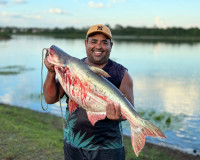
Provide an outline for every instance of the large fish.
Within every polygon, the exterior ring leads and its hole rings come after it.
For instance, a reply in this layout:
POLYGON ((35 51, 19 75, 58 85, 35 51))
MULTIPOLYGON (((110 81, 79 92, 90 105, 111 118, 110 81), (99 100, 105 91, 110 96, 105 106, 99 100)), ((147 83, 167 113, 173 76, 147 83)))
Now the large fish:
POLYGON ((57 77, 64 90, 69 97, 74 101, 70 101, 69 108, 70 112, 74 111, 78 105, 86 110, 88 118, 92 125, 95 125, 96 122, 100 120, 105 119, 106 115, 106 106, 108 102, 112 102, 116 104, 116 105, 120 104, 122 116, 126 118, 129 122, 131 127, 131 135, 132 147, 137 157, 139 153, 144 146, 145 142, 145 136, 159 137, 166 138, 160 129, 147 120, 142 119, 139 115, 134 109, 132 105, 124 95, 110 82, 103 77, 109 77, 108 73, 107 73, 101 69, 88 65, 79 59, 71 56, 63 51, 59 48, 53 45, 48 50, 49 53, 47 58, 48 62, 54 64, 57 77), (75 101, 77 103, 71 103, 75 101))

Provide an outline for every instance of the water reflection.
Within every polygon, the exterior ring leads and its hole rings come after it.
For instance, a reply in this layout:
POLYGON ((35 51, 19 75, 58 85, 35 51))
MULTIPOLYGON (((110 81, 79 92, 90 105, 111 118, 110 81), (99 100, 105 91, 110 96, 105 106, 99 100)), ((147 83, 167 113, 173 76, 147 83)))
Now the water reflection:
POLYGON ((154 46, 154 54, 155 54, 159 53, 161 48, 162 48, 162 44, 160 43, 156 43, 154 46))
POLYGON ((11 95, 14 93, 11 92, 9 93, 5 93, 5 94, 0 96, 0 102, 8 104, 12 104, 13 100, 13 96, 11 95))
POLYGON ((197 105, 199 101, 199 94, 200 96, 199 90, 193 89, 197 86, 192 84, 179 85, 173 82, 168 82, 168 86, 164 91, 163 96, 164 104, 166 111, 172 111, 177 114, 181 114, 181 113, 189 116, 198 114, 199 109, 197 105))
MULTIPOLYGON (((135 98, 137 104, 138 99, 142 101, 147 101, 151 102, 150 105, 152 108, 156 107, 159 110, 164 110, 171 113, 177 114, 194 115, 199 114, 199 106, 196 104, 200 104, 200 88, 198 87, 199 83, 190 83, 184 79, 183 81, 174 79, 165 79, 157 77, 158 78, 140 77, 136 77, 138 78, 134 78, 135 90, 135 94, 139 97, 135 98), (151 106, 151 105, 155 104, 160 101, 161 105, 155 106, 151 106)), ((139 102, 138 106, 142 105, 139 102)), ((148 107, 149 105, 147 106, 141 106, 144 107, 148 107)))

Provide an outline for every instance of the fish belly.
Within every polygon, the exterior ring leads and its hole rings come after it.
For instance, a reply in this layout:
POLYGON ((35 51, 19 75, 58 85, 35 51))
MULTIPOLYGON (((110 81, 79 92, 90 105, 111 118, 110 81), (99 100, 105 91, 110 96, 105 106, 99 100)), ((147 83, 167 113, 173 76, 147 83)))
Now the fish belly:
POLYGON ((62 86, 65 92, 66 92, 70 99, 74 100, 76 103, 87 111, 91 112, 95 112, 101 114, 105 113, 106 111, 106 107, 108 100, 107 96, 103 95, 101 91, 98 92, 98 84, 94 84, 95 81, 92 83, 83 77, 79 75, 78 76, 71 71, 68 71, 64 73, 56 69, 56 71, 58 79, 62 86))

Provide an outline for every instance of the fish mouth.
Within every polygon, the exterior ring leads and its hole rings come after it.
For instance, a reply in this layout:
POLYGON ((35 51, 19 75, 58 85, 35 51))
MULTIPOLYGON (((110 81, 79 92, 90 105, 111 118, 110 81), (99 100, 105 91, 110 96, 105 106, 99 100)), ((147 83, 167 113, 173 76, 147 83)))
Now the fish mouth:
POLYGON ((50 49, 47 50, 47 56, 46 54, 48 62, 54 64, 55 64, 59 63, 59 59, 56 55, 54 50, 50 48, 50 49))
POLYGON ((55 69, 59 72, 57 73, 61 73, 63 69, 62 67, 56 66, 55 65, 55 69))
POLYGON ((47 57, 47 61, 50 63, 54 63, 54 61, 51 55, 48 55, 47 57))

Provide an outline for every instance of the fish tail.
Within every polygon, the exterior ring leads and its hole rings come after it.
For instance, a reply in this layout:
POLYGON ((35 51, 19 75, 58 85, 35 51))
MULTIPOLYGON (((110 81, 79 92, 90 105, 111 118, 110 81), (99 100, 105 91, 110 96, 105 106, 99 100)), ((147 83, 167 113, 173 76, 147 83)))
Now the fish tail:
POLYGON ((149 136, 156 137, 166 138, 165 136, 159 128, 154 125, 150 122, 146 120, 142 120, 142 125, 137 125, 131 124, 131 136, 132 146, 135 153, 138 158, 139 153, 144 146, 145 142, 145 136, 149 136))

